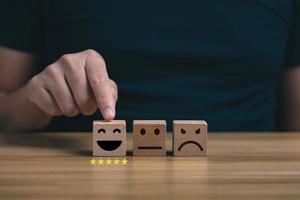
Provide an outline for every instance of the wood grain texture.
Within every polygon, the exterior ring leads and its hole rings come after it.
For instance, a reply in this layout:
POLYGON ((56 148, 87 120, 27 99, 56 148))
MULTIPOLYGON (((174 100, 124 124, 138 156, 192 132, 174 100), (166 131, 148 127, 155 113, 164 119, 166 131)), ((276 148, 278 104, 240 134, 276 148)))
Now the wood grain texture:
MULTIPOLYGON (((283 199, 296 200, 300 199, 300 134, 251 133, 235 134, 227 133, 217 134, 209 133, 208 148, 208 157, 137 157, 127 156, 128 164, 124 166, 91 166, 89 161, 92 157, 92 133, 49 133, 43 134, 37 133, 35 134, 0 134, 0 199, 47 199, 70 199, 74 200, 81 199, 227 199, 270 199, 274 200, 283 199)), ((171 135, 168 135, 167 149, 171 151, 171 135)), ((132 142, 131 135, 128 135, 128 148, 132 148, 132 142)))

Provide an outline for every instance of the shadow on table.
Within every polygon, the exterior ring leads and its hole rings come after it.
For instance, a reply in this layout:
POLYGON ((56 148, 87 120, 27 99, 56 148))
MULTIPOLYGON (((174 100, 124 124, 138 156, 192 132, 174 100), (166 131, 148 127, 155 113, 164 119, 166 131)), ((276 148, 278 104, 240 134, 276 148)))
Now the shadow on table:
MULTIPOLYGON (((65 134, 55 133, 2 133, 0 136, 0 144, 4 144, 22 147, 29 147, 46 148, 53 149, 53 148, 57 149, 73 154, 73 155, 84 156, 88 157, 93 156, 92 150, 91 148, 92 144, 87 142, 86 138, 81 136, 84 135, 77 136, 76 133, 69 133, 65 134)), ((126 156, 133 156, 132 150, 126 152, 126 156)), ((166 156, 173 156, 173 153, 171 151, 167 151, 166 156)))
POLYGON ((4 144, 23 147, 27 147, 50 148, 54 148, 62 150, 76 155, 85 156, 92 156, 92 150, 86 150, 87 145, 83 145, 86 144, 78 137, 73 137, 75 133, 60 135, 57 133, 54 134, 48 133, 6 133, 5 134, 1 134, 1 143, 4 144))
MULTIPOLYGON (((92 151, 90 150, 79 150, 78 152, 77 150, 77 154, 81 156, 90 156, 92 155, 92 151)), ((133 153, 131 149, 130 151, 126 151, 126 156, 133 156, 133 153)), ((173 156, 173 155, 172 151, 167 151, 166 154, 168 156, 173 156)))

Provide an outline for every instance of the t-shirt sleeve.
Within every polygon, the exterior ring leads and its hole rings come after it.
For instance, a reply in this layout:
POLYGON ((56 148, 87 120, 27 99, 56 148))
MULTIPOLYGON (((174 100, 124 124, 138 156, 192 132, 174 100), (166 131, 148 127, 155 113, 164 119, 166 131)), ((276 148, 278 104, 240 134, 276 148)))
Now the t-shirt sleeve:
POLYGON ((0 46, 4 46, 10 48, 31 53, 35 53, 40 50, 41 46, 41 42, 40 44, 42 34, 41 19, 42 19, 40 5, 41 0, 0 0, 0 27, 1 25, 0 34, 0 46))
POLYGON ((295 0, 295 5, 293 11, 292 21, 291 21, 288 34, 288 38, 287 42, 285 59, 283 65, 285 67, 289 67, 287 68, 293 67, 300 66, 300 0, 295 0))

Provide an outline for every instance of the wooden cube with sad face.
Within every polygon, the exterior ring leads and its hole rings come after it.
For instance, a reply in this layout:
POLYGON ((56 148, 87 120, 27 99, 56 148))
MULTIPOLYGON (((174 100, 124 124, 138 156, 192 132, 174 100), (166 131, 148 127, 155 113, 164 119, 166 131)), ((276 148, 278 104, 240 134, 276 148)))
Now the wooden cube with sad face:
POLYGON ((93 155, 96 156, 126 156, 126 124, 125 120, 122 120, 104 121, 97 120, 93 122, 93 155))
POLYGON ((134 120, 133 125, 133 155, 136 156, 165 156, 166 154, 166 121, 162 120, 134 120))
POLYGON ((174 120, 173 123, 173 129, 174 133, 173 138, 173 150, 174 156, 206 156, 207 154, 207 124, 205 121, 197 120, 199 121, 185 120, 174 120))

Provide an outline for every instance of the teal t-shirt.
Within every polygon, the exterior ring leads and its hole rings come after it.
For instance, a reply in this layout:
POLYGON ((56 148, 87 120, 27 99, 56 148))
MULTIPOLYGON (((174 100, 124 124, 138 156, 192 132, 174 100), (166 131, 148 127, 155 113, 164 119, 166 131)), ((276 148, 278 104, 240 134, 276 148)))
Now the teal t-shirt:
MULTIPOLYGON (((24 51, 38 53, 41 57, 42 62, 38 71, 42 70, 49 64, 57 60, 62 54, 80 51, 90 48, 97 50, 105 59, 110 76, 119 85, 119 100, 117 106, 117 118, 128 120, 129 126, 132 119, 166 119, 170 123, 174 119, 203 119, 208 121, 210 131, 271 131, 277 129, 276 116, 277 97, 276 86, 281 67, 295 66, 300 64, 300 22, 297 1, 289 0, 238 0, 180 1, 162 0, 142 1, 134 0, 130 1, 54 0, 7 0, 0 3, 1 23, 0 44, 12 48, 24 51)), ((92 119, 100 118, 100 113, 90 117, 79 116, 72 118, 60 117, 53 120, 49 126, 49 130, 91 130, 92 119)))

